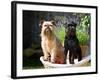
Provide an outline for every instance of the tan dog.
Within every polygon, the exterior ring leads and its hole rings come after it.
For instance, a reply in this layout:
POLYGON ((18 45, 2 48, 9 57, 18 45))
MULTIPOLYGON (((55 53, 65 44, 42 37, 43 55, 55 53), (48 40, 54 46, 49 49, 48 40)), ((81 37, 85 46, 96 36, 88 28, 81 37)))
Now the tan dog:
POLYGON ((53 62, 51 63, 56 63, 63 64, 64 62, 64 57, 65 59, 64 53, 64 49, 61 43, 57 38, 54 33, 54 31, 55 23, 52 21, 42 21, 40 22, 41 30, 41 41, 42 39, 41 44, 44 55, 44 60, 49 61, 53 62))

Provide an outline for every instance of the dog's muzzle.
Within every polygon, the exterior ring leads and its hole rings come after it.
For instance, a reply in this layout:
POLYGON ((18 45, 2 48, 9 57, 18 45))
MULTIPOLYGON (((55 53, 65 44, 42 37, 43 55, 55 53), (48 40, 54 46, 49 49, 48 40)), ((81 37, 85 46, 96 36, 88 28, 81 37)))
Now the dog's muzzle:
POLYGON ((46 28, 44 32, 46 34, 51 34, 52 32, 50 28, 46 28))

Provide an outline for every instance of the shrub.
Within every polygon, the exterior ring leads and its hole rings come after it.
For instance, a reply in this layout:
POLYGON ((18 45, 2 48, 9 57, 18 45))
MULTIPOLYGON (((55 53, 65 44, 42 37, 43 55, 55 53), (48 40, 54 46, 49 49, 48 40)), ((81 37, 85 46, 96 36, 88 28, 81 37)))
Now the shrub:
MULTIPOLYGON (((80 45, 87 45, 89 40, 89 34, 85 31, 84 31, 77 29, 76 34, 79 41, 80 45)), ((62 44, 64 43, 65 35, 65 28, 64 27, 61 27, 57 28, 55 33, 57 37, 58 37, 62 44)))
POLYGON ((77 33, 76 32, 80 45, 87 45, 89 40, 89 34, 88 34, 85 32, 81 30, 78 30, 77 33))

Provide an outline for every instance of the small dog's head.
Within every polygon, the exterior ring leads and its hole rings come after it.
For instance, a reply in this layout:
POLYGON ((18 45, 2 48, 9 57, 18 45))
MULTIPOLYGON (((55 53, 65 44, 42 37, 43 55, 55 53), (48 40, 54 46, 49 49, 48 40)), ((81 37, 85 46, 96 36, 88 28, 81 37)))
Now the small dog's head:
POLYGON ((54 33, 55 22, 53 21, 43 21, 45 20, 39 22, 41 23, 38 25, 40 25, 42 34, 46 35, 50 35, 50 34, 54 33))
POLYGON ((68 26, 65 28, 66 35, 71 36, 75 36, 76 34, 76 28, 77 24, 73 22, 70 23, 66 25, 68 26))

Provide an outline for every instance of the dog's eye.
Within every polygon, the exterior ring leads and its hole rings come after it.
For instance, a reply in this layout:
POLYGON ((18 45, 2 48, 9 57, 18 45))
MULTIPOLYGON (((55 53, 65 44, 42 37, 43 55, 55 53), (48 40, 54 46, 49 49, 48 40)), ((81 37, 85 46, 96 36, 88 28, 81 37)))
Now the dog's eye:
POLYGON ((51 27, 53 27, 53 25, 48 25, 51 27))
POLYGON ((44 25, 44 27, 48 27, 48 25, 44 25))
POLYGON ((44 25, 44 27, 53 27, 53 25, 44 25))

